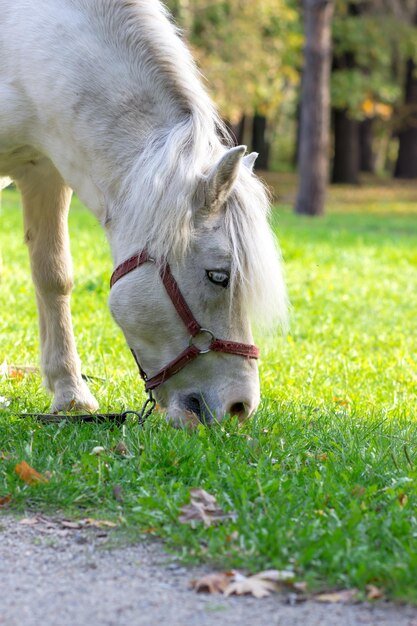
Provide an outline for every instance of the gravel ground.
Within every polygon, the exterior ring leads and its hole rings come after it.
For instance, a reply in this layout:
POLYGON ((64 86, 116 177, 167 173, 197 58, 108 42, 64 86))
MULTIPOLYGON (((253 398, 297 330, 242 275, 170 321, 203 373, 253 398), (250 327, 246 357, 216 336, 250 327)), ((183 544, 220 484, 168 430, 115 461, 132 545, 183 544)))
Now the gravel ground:
POLYGON ((105 531, 91 528, 65 528, 60 521, 47 518, 34 518, 31 523, 24 523, 6 514, 0 517, 0 626, 152 626, 162 624, 173 626, 320 626, 417 626, 417 607, 398 606, 385 602, 346 605, 321 603, 310 601, 290 605, 288 594, 279 594, 260 600, 247 597, 234 597, 226 598, 216 595, 197 594, 189 588, 189 580, 207 572, 202 568, 184 569, 172 556, 165 553, 161 544, 143 543, 122 548, 106 549, 107 535, 105 531))

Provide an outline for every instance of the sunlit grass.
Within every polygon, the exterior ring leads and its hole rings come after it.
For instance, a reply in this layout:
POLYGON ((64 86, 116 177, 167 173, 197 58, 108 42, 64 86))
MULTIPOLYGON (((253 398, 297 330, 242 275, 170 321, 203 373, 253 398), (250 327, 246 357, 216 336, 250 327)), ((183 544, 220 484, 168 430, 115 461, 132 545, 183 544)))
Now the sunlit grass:
MULTIPOLYGON (((417 600, 415 581, 417 573, 417 424, 416 420, 417 354, 417 193, 411 188, 368 186, 360 190, 338 188, 330 192, 328 215, 318 220, 295 217, 284 201, 274 211, 274 224, 281 240, 292 307, 289 337, 258 338, 263 356, 261 364, 263 403, 256 417, 243 428, 233 422, 208 430, 202 427, 196 432, 174 431, 156 414, 142 430, 132 423, 121 428, 106 424, 45 426, 15 417, 22 411, 44 411, 50 402, 36 375, 19 380, 0 377, 0 395, 11 399, 11 406, 0 412, 0 452, 8 453, 0 463, 0 495, 12 494, 11 510, 35 509, 112 518, 133 535, 159 535, 187 558, 205 558, 222 567, 235 566, 252 569, 294 566, 300 578, 309 580, 311 587, 358 586, 373 582, 395 597, 417 600), (216 496, 223 508, 236 511, 237 519, 214 528, 193 530, 177 522, 178 509, 193 486, 200 486, 216 496), (22 484, 14 473, 14 464, 23 459, 42 472, 51 472, 50 483, 34 488, 22 484), (124 440, 130 455, 120 456, 114 449, 119 440, 124 440), (90 454, 93 446, 103 446, 106 452, 100 457, 90 454), (114 499, 114 485, 120 486, 123 500, 114 499)), ((104 411, 140 406, 145 395, 120 331, 115 326, 106 307, 111 262, 105 237, 92 216, 75 201, 70 221, 76 282, 73 299, 74 325, 84 372, 105 379, 90 383, 104 411)), ((34 365, 39 360, 35 303, 16 192, 6 191, 0 213, 0 248, 2 255, 0 282, 0 360, 15 365, 34 365)))

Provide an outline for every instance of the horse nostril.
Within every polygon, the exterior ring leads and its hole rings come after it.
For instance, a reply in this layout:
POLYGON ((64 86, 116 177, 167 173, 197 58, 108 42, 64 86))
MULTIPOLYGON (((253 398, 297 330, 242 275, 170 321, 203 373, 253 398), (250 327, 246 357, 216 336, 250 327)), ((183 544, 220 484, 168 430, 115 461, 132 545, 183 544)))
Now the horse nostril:
POLYGON ((201 405, 200 398, 194 395, 190 395, 186 397, 184 402, 186 410, 190 411, 194 413, 200 418, 201 412, 201 405))
POLYGON ((185 397, 184 402, 184 406, 186 410, 191 412, 195 414, 198 418, 201 423, 205 424, 209 424, 212 420, 212 415, 208 406, 202 394, 196 395, 192 394, 185 397))
POLYGON ((228 413, 233 416, 238 416, 239 418, 243 418, 247 417, 248 413, 245 403, 241 402, 236 402, 231 405, 229 410, 228 413))

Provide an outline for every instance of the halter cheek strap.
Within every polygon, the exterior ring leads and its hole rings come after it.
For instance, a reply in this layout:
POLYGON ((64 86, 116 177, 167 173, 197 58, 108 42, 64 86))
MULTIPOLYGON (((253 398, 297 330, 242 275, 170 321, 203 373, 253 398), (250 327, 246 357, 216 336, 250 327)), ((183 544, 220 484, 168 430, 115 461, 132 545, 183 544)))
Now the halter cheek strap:
MULTIPOLYGON (((141 376, 145 382, 145 389, 149 392, 162 384, 202 354, 213 352, 232 354, 246 358, 259 359, 259 349, 253 345, 221 339, 217 339, 211 331, 201 326, 194 317, 172 273, 168 262, 163 262, 159 268, 159 274, 169 297, 187 329, 190 335, 189 345, 183 351, 156 374, 149 378, 141 366, 135 351, 131 350, 139 369, 141 376)), ((155 262, 145 249, 129 258, 117 267, 110 278, 110 288, 121 278, 135 269, 148 262, 155 262)))

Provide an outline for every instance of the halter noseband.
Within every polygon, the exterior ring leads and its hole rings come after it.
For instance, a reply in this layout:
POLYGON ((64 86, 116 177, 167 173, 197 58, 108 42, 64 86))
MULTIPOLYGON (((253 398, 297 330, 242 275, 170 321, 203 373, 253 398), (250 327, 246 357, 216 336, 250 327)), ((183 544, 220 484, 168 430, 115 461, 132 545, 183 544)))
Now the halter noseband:
MULTIPOLYGON (((188 305, 183 296, 167 262, 162 262, 159 267, 159 273, 164 286, 175 308, 185 325, 190 335, 189 345, 175 359, 170 362, 155 375, 149 378, 141 366, 135 352, 131 350, 137 364, 147 392, 150 392, 177 373, 201 354, 211 352, 217 352, 238 355, 246 358, 255 359, 259 358, 259 350, 256 346, 228 340, 217 339, 211 331, 201 326, 194 317, 188 305), (203 347, 197 344, 197 338, 203 342, 203 347)), ((155 262, 146 250, 142 250, 119 265, 112 274, 110 282, 110 289, 121 278, 135 269, 148 262, 155 262)))

